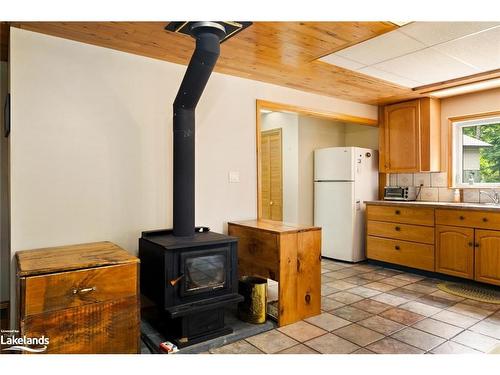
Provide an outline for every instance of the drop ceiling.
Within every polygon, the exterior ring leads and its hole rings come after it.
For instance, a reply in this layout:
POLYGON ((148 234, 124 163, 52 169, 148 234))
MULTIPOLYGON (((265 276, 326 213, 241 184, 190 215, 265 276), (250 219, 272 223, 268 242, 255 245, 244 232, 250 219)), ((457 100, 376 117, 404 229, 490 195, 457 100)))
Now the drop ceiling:
POLYGON ((409 88, 413 88, 500 69, 500 22, 413 22, 392 31, 322 57, 321 61, 409 88))

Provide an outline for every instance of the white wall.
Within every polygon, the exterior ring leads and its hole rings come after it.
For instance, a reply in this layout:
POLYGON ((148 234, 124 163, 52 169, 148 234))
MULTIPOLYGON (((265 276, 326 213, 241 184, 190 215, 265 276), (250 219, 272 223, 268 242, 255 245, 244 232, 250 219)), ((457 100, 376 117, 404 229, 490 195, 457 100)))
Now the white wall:
POLYGON ((353 124, 345 124, 345 147, 359 147, 372 149, 377 150, 379 149, 379 131, 378 127, 374 127, 370 126, 353 124))
MULTIPOLYGON (((10 73, 12 100, 11 167, 11 253, 24 249, 103 240, 114 241, 134 254, 137 250, 137 240, 142 230, 171 227, 172 172, 171 161, 172 103, 185 70, 184 66, 13 28, 11 32, 11 69, 10 73)), ((312 94, 255 81, 214 73, 198 106, 197 117, 196 225, 209 225, 215 231, 223 231, 228 221, 256 217, 255 100, 260 99, 377 119, 377 107, 312 94), (240 171, 240 184, 228 183, 228 171, 240 171)))
POLYGON ((299 119, 299 224, 313 225, 314 217, 313 213, 314 205, 314 149, 330 147, 340 147, 345 145, 345 124, 336 122, 330 120, 305 116, 300 116, 299 119))
POLYGON ((0 302, 9 300, 9 266, 11 260, 9 246, 9 231, 8 192, 8 139, 4 137, 4 108, 5 100, 8 90, 8 63, 1 60, 0 65, 0 302))
POLYGON ((283 194, 283 221, 293 223, 298 223, 298 217, 299 184, 298 167, 298 115, 296 114, 278 112, 262 113, 261 131, 265 131, 273 129, 282 129, 282 154, 283 194))

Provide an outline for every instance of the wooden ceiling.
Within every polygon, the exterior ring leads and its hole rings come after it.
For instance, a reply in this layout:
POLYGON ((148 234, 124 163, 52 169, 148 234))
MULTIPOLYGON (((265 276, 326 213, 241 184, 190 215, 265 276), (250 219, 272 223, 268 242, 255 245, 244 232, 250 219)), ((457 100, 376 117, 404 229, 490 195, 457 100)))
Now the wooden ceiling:
MULTIPOLYGON (((394 24, 386 22, 255 22, 252 26, 225 42, 221 46, 221 54, 214 71, 235 76, 266 82, 323 95, 371 104, 383 104, 420 96, 410 89, 322 62, 316 59, 325 55, 379 35, 397 28, 394 24)), ((164 27, 169 21, 163 22, 11 22, 11 26, 149 57, 187 65, 194 47, 194 40, 188 36, 165 31, 164 27)))

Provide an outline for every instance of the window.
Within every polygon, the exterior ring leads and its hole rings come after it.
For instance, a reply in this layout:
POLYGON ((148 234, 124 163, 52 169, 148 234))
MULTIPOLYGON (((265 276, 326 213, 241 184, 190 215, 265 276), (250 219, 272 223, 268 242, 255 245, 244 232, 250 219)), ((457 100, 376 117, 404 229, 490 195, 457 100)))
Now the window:
POLYGON ((491 187, 500 186, 500 114, 492 117, 485 117, 461 121, 452 122, 453 150, 452 156, 453 160, 452 166, 454 179, 454 186, 461 187, 468 187, 472 186, 483 187, 491 187))

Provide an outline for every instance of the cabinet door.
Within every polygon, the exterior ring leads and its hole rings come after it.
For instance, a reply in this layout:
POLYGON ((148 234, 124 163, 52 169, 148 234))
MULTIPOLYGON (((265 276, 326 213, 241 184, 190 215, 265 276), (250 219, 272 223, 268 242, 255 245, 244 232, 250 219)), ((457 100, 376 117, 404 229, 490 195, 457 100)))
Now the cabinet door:
POLYGON ((384 168, 386 172, 420 172, 420 154, 419 150, 420 128, 420 104, 418 100, 410 101, 386 106, 384 109, 384 145, 383 149, 384 157, 384 168))
POLYGON ((476 230, 475 235, 475 243, 476 247, 475 256, 475 280, 493 284, 500 285, 500 231, 482 230, 476 230))
POLYGON ((471 279, 474 277, 474 229, 470 228, 466 228, 449 226, 436 226, 436 272, 471 279))

